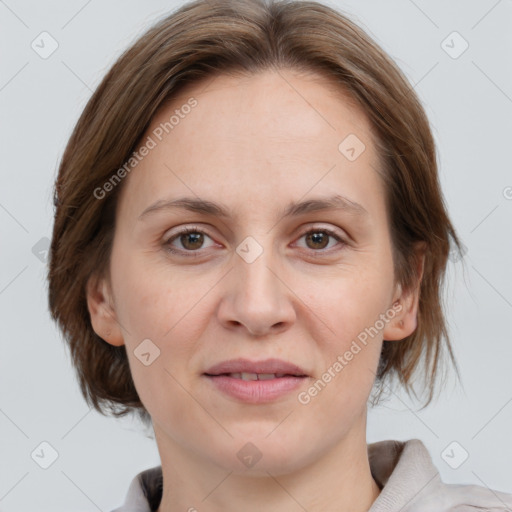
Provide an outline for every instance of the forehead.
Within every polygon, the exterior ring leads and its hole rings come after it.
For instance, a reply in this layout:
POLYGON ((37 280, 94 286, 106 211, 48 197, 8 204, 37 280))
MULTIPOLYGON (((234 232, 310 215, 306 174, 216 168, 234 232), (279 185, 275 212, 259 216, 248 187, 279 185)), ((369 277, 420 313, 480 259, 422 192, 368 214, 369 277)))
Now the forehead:
POLYGON ((163 105, 152 121, 153 128, 169 120, 169 113, 182 109, 191 98, 195 98, 198 104, 185 124, 181 122, 172 131, 176 137, 193 135, 198 126, 207 122, 215 127, 215 131, 210 133, 210 139, 236 135, 238 140, 245 137, 265 137, 269 143, 276 141, 282 144, 299 140, 309 140, 321 134, 326 145, 330 143, 337 149, 337 142, 349 128, 361 138, 368 139, 372 128, 364 112, 352 97, 332 79, 311 71, 306 72, 287 69, 275 70, 266 70, 250 74, 216 75, 188 85, 172 100, 163 105))
POLYGON ((333 188, 359 202, 376 186, 378 161, 372 138, 371 126, 365 114, 341 88, 323 76, 313 73, 304 74, 289 70, 271 70, 248 75, 218 75, 190 84, 158 110, 142 140, 152 139, 154 146, 129 177, 127 189, 136 190, 139 210, 150 199, 167 195, 195 195, 204 197, 208 191, 226 196, 240 194, 243 203, 249 194, 254 202, 260 194, 267 202, 277 194, 285 194, 294 200, 310 192, 331 193, 333 188))

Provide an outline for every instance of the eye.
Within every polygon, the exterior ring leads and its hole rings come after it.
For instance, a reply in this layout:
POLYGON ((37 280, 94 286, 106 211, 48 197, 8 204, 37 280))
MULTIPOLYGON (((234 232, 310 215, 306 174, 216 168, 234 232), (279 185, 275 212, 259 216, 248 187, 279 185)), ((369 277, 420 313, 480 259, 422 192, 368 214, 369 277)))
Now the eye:
MULTIPOLYGON (((179 231, 167 239, 163 244, 167 250, 173 254, 183 254, 188 253, 187 256, 199 256, 199 250, 204 248, 205 238, 212 240, 210 236, 198 227, 192 226, 179 231), (181 245, 181 247, 176 247, 175 243, 181 245)), ((306 248, 313 250, 315 252, 324 252, 329 243, 329 239, 333 239, 341 244, 342 247, 346 245, 345 241, 333 230, 326 228, 314 228, 302 234, 299 239, 305 238, 306 242, 306 248)), ((211 243, 210 247, 215 245, 211 243)))
POLYGON ((197 250, 203 248, 205 237, 211 239, 204 231, 196 227, 189 227, 178 232, 169 238, 163 244, 170 253, 177 254, 186 252, 190 253, 199 251, 197 250), (175 241, 182 246, 176 249, 173 244, 175 241))
MULTIPOLYGON (((311 229, 303 234, 300 238, 301 239, 305 237, 307 248, 314 250, 316 252, 322 252, 329 244, 329 239, 333 239, 338 242, 340 242, 342 246, 346 245, 343 239, 334 231, 330 229, 326 228, 314 228, 316 229, 311 229)), ((328 251, 332 246, 327 249, 328 251)))

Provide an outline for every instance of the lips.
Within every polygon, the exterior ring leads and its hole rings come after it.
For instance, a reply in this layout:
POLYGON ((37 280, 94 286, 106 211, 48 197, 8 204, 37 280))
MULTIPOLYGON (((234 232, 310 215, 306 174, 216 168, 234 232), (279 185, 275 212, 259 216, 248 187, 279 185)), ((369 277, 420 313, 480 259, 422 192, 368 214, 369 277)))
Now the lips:
POLYGON ((219 363, 209 368, 204 374, 208 376, 226 376, 247 381, 253 380, 267 380, 289 376, 298 377, 308 377, 307 372, 299 366, 280 359, 268 359, 261 361, 252 361, 242 358, 230 360, 219 363))
POLYGON ((294 364, 278 359, 269 359, 262 361, 252 361, 245 359, 236 359, 222 362, 211 367, 203 374, 208 384, 232 400, 249 404, 266 404, 274 402, 280 399, 287 399, 293 392, 297 392, 306 385, 310 377, 305 370, 294 364))

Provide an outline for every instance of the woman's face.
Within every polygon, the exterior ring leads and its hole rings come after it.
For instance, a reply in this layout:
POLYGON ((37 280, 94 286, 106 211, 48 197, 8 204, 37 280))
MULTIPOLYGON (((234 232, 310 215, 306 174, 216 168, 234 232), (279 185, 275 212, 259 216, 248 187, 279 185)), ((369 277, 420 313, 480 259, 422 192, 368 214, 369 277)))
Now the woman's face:
POLYGON ((230 470, 281 473, 302 467, 337 448, 342 440, 365 438, 366 405, 375 377, 383 339, 400 340, 415 330, 415 303, 395 288, 389 228, 382 181, 376 170, 379 166, 366 117, 348 104, 345 97, 317 75, 302 75, 284 70, 263 72, 246 78, 221 76, 191 86, 158 113, 143 140, 148 150, 127 177, 119 202, 111 260, 110 287, 100 286, 87 296, 95 331, 113 345, 125 344, 136 389, 151 417, 161 450, 187 453, 230 470), (234 366, 229 376, 208 376, 214 365, 241 358, 255 363, 277 358, 277 365, 246 373, 303 373, 306 377, 279 377, 264 374, 259 382, 246 382, 234 366), (283 367, 284 362, 298 366, 301 372, 283 367))

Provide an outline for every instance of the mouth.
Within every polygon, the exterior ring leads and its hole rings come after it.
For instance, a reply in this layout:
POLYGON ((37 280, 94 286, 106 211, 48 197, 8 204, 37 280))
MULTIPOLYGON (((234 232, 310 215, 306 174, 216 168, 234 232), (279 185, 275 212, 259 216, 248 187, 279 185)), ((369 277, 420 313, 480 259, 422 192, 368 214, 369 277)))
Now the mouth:
POLYGON ((203 374, 215 389, 223 394, 242 402, 255 404, 272 402, 287 395, 301 387, 310 377, 303 369, 296 365, 277 359, 268 359, 264 361, 254 362, 244 359, 239 359, 223 362, 212 367, 203 374))

